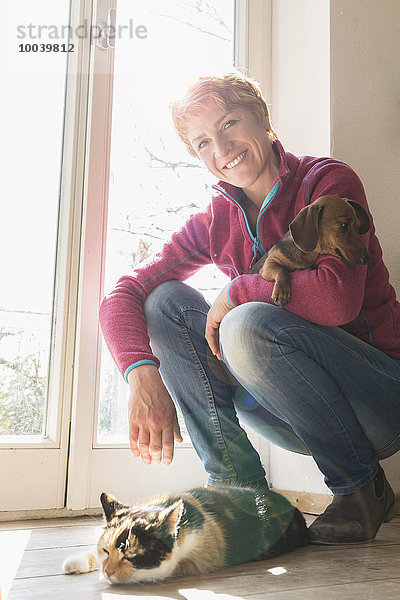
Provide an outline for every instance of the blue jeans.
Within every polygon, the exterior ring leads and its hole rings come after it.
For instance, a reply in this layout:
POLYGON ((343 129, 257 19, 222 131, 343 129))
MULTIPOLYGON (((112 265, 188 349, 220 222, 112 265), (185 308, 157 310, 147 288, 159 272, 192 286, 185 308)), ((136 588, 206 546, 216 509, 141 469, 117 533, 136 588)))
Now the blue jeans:
POLYGON ((366 485, 378 472, 378 459, 389 457, 400 449, 400 365, 379 350, 360 340, 338 327, 319 326, 270 304, 255 302, 246 303, 231 310, 222 321, 220 328, 220 345, 223 362, 218 361, 212 354, 204 337, 206 320, 209 305, 198 290, 175 280, 161 283, 148 297, 144 307, 152 349, 161 362, 161 375, 173 399, 182 413, 189 435, 209 477, 210 486, 231 483, 250 484, 266 476, 259 457, 238 420, 273 443, 294 452, 312 455, 325 478, 326 483, 335 495, 349 494, 366 485))

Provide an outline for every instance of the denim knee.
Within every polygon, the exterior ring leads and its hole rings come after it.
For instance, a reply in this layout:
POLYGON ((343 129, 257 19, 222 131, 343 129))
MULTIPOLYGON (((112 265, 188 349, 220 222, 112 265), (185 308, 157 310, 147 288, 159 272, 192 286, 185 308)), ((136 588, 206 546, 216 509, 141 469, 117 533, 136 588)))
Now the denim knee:
POLYGON ((180 282, 176 280, 170 280, 162 283, 152 290, 146 299, 144 305, 144 311, 146 320, 153 321, 153 318, 157 318, 161 313, 165 313, 166 309, 170 304, 172 299, 179 295, 179 286, 180 282))
POLYGON ((199 309, 206 314, 209 309, 209 305, 205 300, 202 294, 192 287, 178 280, 168 280, 158 285, 149 295, 145 301, 144 306, 144 312, 149 333, 151 337, 160 331, 160 327, 167 322, 180 323, 185 310, 189 308, 199 309))
POLYGON ((234 308, 225 316, 220 325, 220 346, 223 359, 234 374, 239 375, 246 375, 246 381, 249 377, 254 383, 267 371, 271 356, 271 346, 265 330, 265 324, 268 319, 273 317, 273 309, 277 308, 261 302, 249 302, 234 308), (260 328, 263 322, 264 327, 260 328))

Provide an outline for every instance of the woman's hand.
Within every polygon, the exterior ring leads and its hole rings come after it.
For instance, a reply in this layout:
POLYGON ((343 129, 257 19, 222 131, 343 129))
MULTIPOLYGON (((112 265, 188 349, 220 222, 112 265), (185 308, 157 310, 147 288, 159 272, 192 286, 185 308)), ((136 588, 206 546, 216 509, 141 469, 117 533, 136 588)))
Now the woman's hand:
POLYGON ((213 354, 216 355, 219 360, 222 360, 219 345, 219 327, 221 322, 224 317, 233 307, 228 300, 227 292, 229 283, 220 293, 214 302, 208 313, 205 332, 205 337, 213 354))
POLYGON ((183 442, 180 430, 175 406, 167 390, 155 365, 145 364, 132 369, 128 375, 128 380, 131 391, 129 401, 129 439, 132 452, 137 457, 141 457, 144 464, 159 464, 161 460, 165 464, 169 464, 173 461, 174 447, 174 441, 183 442))

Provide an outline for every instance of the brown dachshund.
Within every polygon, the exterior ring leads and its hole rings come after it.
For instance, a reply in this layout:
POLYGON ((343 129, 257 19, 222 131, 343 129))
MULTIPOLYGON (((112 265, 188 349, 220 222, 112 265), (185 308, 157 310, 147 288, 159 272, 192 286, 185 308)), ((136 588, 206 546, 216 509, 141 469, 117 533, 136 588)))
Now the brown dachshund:
POLYGON ((370 256, 359 235, 367 232, 371 224, 368 215, 362 206, 356 202, 335 196, 322 196, 313 203, 302 209, 291 223, 288 232, 253 266, 249 272, 254 274, 258 273, 266 280, 275 282, 272 295, 275 304, 284 307, 290 302, 291 290, 289 272, 299 269, 311 268, 315 263, 318 256, 322 254, 328 254, 338 257, 348 264, 353 265, 366 265, 370 260, 370 256))

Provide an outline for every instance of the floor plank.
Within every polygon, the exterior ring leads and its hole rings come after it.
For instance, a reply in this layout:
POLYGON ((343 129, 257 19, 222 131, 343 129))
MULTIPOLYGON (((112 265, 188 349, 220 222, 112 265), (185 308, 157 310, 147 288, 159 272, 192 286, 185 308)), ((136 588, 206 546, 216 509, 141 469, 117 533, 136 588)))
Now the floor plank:
POLYGON ((23 520, 13 521, 0 521, 0 531, 27 529, 35 529, 69 527, 81 526, 88 525, 86 526, 101 525, 103 521, 103 517, 88 516, 83 517, 69 517, 46 519, 34 519, 22 521, 23 520))
POLYGON ((7 600, 106 600, 136 598, 144 600, 258 600, 264 599, 285 600, 305 600, 343 598, 369 600, 383 599, 390 600, 400 598, 400 518, 382 526, 375 542, 363 545, 329 546, 311 545, 273 560, 235 566, 204 576, 176 578, 159 584, 111 586, 99 578, 98 572, 75 576, 62 575, 62 562, 69 554, 94 548, 98 537, 101 520, 97 519, 91 522, 84 519, 73 519, 73 525, 65 519, 55 520, 50 524, 42 522, 43 526, 23 529, 10 527, 4 532, 0 531, 0 548, 3 533, 5 544, 3 551, 21 542, 21 560, 7 600), (276 575, 275 567, 281 567, 276 575))

